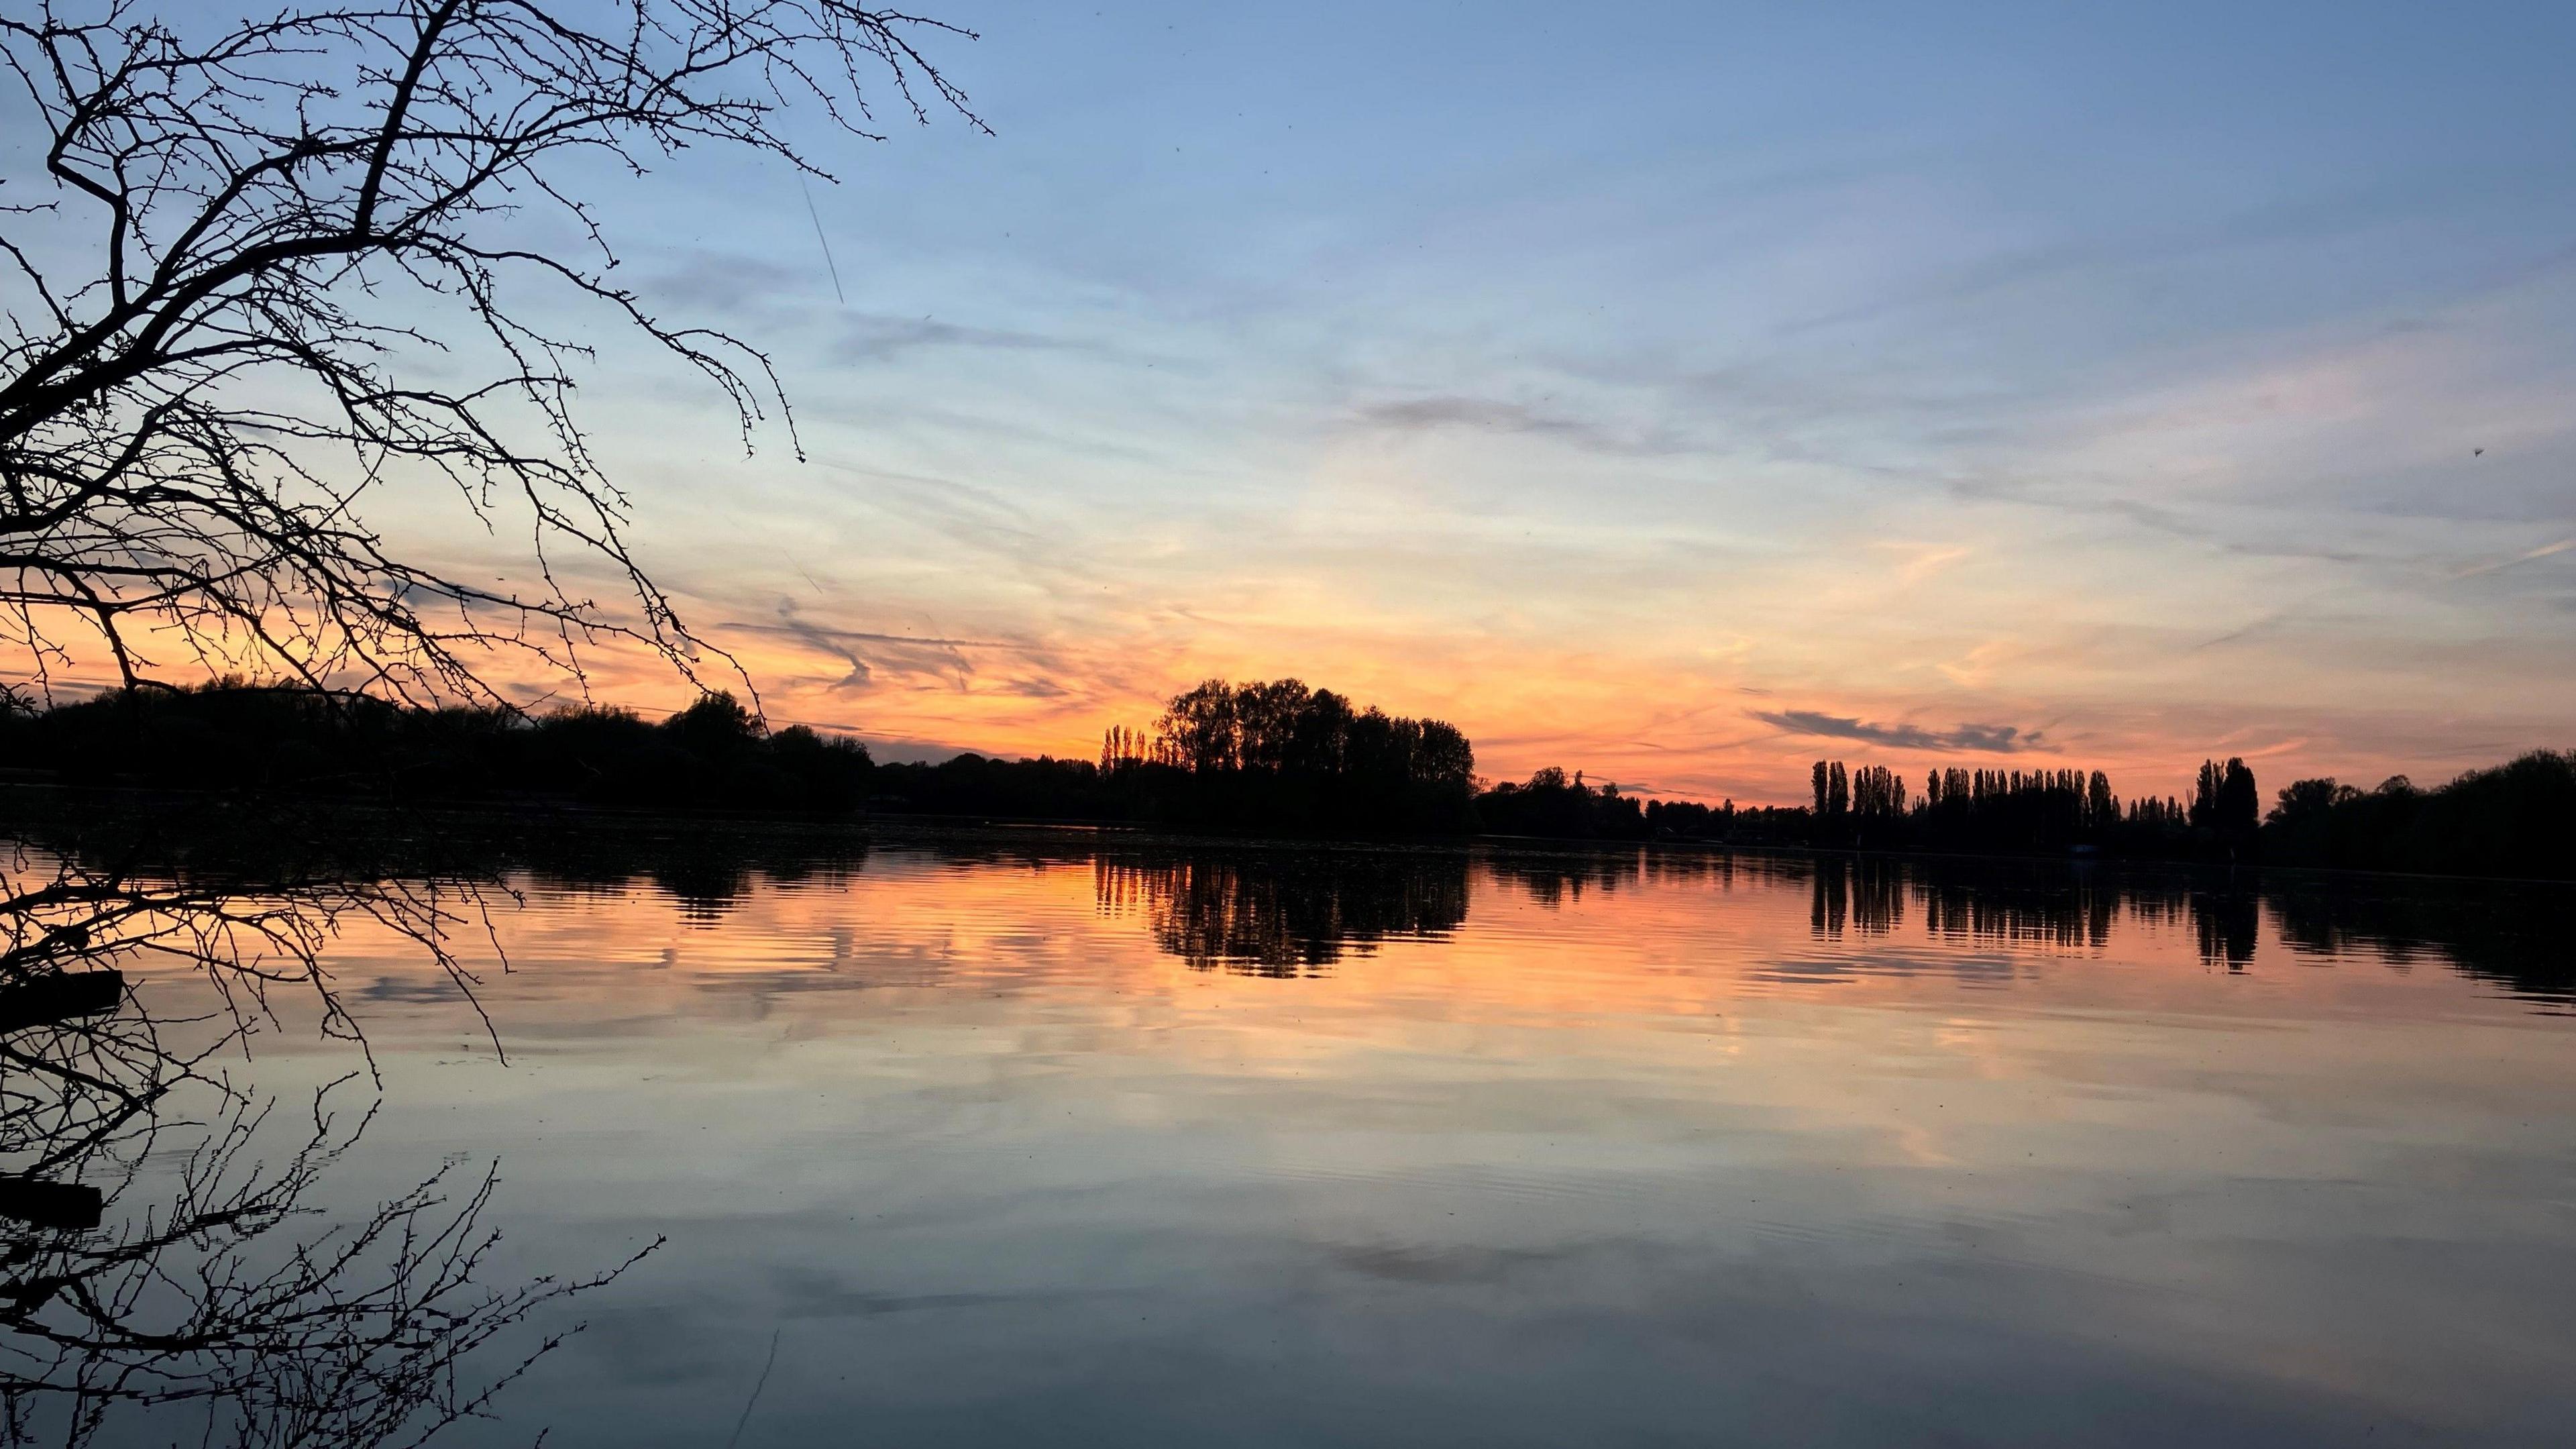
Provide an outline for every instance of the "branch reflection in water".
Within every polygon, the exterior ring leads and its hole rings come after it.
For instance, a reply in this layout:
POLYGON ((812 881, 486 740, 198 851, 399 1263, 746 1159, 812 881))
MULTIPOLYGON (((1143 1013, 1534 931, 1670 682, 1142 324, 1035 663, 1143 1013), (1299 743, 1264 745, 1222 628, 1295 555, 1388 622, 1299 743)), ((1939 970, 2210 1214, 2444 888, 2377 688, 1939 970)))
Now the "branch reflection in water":
POLYGON ((568 1331, 533 1328, 539 1313, 613 1278, 636 1259, 587 1276, 494 1286, 478 1281, 498 1235, 491 1222, 498 1166, 464 1177, 445 1165, 366 1213, 327 1222, 316 1191, 366 1130, 377 1108, 364 1047, 319 962, 338 925, 354 916, 395 928, 470 987, 442 943, 482 899, 472 880, 372 879, 362 872, 280 869, 263 884, 221 865, 202 873, 134 869, 128 846, 102 840, 101 860, 70 860, 19 849, 0 882, 0 1417, 10 1444, 198 1443, 221 1446, 417 1444, 489 1406, 568 1331), (352 1054, 351 1072, 303 1100, 272 1100, 234 1078, 289 987, 352 1054), (159 1018, 129 972, 174 961, 192 962, 210 990, 200 1015, 159 1018))
MULTIPOLYGON (((2172 1273, 2218 1261, 2188 1335, 2218 1365, 2251 1335, 2408 1335, 2425 1316, 2299 1315, 2344 1282, 2467 1304, 2564 1262, 2519 1225, 2522 1197, 2559 1193, 2554 1160, 2509 1135, 2563 1075, 2552 1056, 2570 975, 2547 947, 2567 893, 2505 886, 1822 855, 1198 841, 1101 831, 785 830, 583 819, 570 831, 515 829, 434 860, 413 846, 299 873, 194 849, 187 873, 87 834, 73 857, 116 881, 197 881, 234 920, 319 921, 371 908, 479 943, 484 903, 518 968, 473 950, 511 1066, 456 1048, 476 1024, 416 943, 373 924, 332 938, 325 959, 367 1006, 392 1089, 363 1152, 364 1080, 338 1114, 286 1092, 248 1127, 309 1153, 229 1148, 224 1115, 176 1101, 235 1102, 233 1017, 173 1028, 121 1076, 87 1063, 148 1023, 135 1011, 15 1029, 6 1044, 129 1087, 77 1101, 11 1065, 25 1115, 9 1164, 28 1183, 103 1187, 95 1227, 63 1193, 16 1196, 9 1281, 40 1289, 6 1324, 24 1437, 58 1439, 79 1386, 184 1379, 208 1399, 110 1403, 102 1444, 181 1412, 217 1418, 216 1442, 361 1441, 405 1412, 434 1427, 542 1348, 558 1306, 481 1286, 502 1260, 453 1255, 503 1209, 475 1177, 335 1218, 298 1214, 335 1171, 369 1204, 447 1150, 519 1164, 513 1245, 554 1261, 670 1228, 679 1245, 588 1310, 600 1332, 517 1386, 505 1411, 604 1443, 820 1442, 851 1422, 895 1440, 1022 1440, 1068 1422, 1106 1440, 1213 1422, 1164 1392, 1172 1356, 1209 1346, 1210 1416, 1274 1380, 1273 1326, 1306 1313, 1322 1345, 1291 1370, 1298 1401, 1529 1419, 1549 1403, 1625 1405, 1661 1424, 1855 1341, 1893 1382, 1949 1384, 1964 1341, 2004 1375, 2037 1350, 2092 1374, 2107 1404, 2171 1389, 2162 1365, 2080 1325, 2163 1323, 2172 1273), (2399 1147, 2480 1188, 2423 1209, 2488 1254, 2475 1276, 2340 1234, 2350 1190, 2399 1147), (134 1243, 163 1256, 134 1302, 183 1325, 275 1309, 199 1344, 84 1322, 79 1299, 43 1292, 134 1243), (59 1150, 140 1100, 168 1142, 180 1118, 212 1122, 193 1177, 59 1150), (1628 1368, 1676 1334, 1760 1321, 1742 1380, 1713 1383, 1699 1364, 1623 1398, 1628 1368), (1398 1337, 1502 1368, 1371 1377, 1398 1337), (396 1354, 375 1401, 325 1341, 396 1354), (474 1332, 411 1333, 398 1319, 437 1297, 474 1332), (2356 1090, 2444 1109, 2422 1120, 2351 1107, 2356 1090), (1889 1297, 1921 1268, 1965 1286, 1946 1298, 1889 1297), (2226 1232, 2166 1231, 2173 1213, 2224 1208, 2226 1232), (2277 1159, 2286 1142, 2307 1155, 2248 1190, 2240 1163, 2277 1159), (213 1218, 175 1247, 138 1230, 213 1218)), ((309 991, 295 932, 235 978, 309 991)), ((73 937, 21 924, 27 974, 73 937)), ((206 972, 199 935, 172 933, 170 958, 206 972)))

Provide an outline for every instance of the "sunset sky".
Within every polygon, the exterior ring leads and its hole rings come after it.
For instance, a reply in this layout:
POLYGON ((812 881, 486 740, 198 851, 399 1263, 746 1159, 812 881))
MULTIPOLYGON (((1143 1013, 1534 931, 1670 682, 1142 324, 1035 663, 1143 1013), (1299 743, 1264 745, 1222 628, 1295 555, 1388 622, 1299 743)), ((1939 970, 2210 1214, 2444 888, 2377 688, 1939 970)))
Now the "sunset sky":
MULTIPOLYGON (((625 274, 674 320, 726 326, 776 354, 809 458, 772 430, 746 460, 717 397, 636 352, 610 351, 583 396, 610 465, 634 490, 637 547, 705 634, 744 661, 772 717, 855 731, 898 758, 960 749, 1082 754, 1199 678, 1290 676, 1463 727, 1494 778, 1556 764, 1654 793, 1789 802, 1819 754, 1896 766, 2107 767, 2124 794, 2180 792, 2203 754, 2244 754, 2269 789, 2300 773, 2431 778, 2576 738, 2576 333, 2575 10, 2564 6, 1744 7, 1003 5, 937 6, 982 39, 931 47, 994 129, 891 123, 882 145, 803 132, 837 186, 698 154, 605 192, 625 274)), ((668 675, 617 666, 597 692, 649 708, 683 699, 668 675)))

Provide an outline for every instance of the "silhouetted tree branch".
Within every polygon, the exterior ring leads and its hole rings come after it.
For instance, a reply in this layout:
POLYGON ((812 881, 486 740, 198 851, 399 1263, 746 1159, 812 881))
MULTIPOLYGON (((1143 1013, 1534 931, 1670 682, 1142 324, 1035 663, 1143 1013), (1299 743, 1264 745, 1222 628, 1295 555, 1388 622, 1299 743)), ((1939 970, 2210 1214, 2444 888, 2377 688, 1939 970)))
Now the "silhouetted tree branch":
POLYGON ((954 27, 840 0, 419 0, 300 5, 249 18, 210 7, 12 0, 0 13, 0 61, 20 92, 4 113, 42 174, 0 178, 0 304, 0 632, 39 681, 70 659, 82 628, 129 685, 240 669, 307 688, 490 700, 489 651, 518 649, 578 678, 583 646, 613 637, 647 644, 688 672, 707 654, 624 542, 629 500, 602 470, 570 405, 574 371, 595 347, 537 322, 549 288, 695 368, 733 405, 746 445, 772 407, 794 433, 768 355, 723 331, 668 323, 608 276, 617 259, 581 183, 600 160, 637 175, 683 148, 715 144, 827 175, 780 127, 783 107, 809 104, 847 135, 878 137, 878 102, 918 121, 941 107, 982 125, 915 41, 954 27), (371 495, 431 484, 451 487, 484 527, 525 527, 535 565, 529 588, 474 581, 397 548, 365 521, 371 495), (574 569, 604 566, 628 598, 611 607, 580 592, 574 569), (530 214, 571 222, 587 255, 551 251, 530 214))

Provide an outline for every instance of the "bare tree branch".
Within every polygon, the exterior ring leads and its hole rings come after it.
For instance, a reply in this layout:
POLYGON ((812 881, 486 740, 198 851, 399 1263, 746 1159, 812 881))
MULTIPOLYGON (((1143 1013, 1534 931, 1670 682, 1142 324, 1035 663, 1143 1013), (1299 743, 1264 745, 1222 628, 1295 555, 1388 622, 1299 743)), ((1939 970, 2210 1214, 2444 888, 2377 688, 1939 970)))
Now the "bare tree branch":
POLYGON ((603 472, 570 405, 575 373, 595 348, 537 323, 551 296, 591 307, 707 378, 732 406, 746 450, 773 412, 795 448, 793 419, 768 354, 727 332, 668 323, 608 277, 617 257, 580 185, 585 165, 602 158, 636 176, 688 146, 721 145, 827 176, 781 127, 784 108, 804 103, 851 137, 881 138, 870 93, 885 88, 916 123, 942 110, 983 126, 916 41, 968 33, 930 19, 838 0, 404 0, 292 6, 258 18, 153 11, 130 0, 0 0, 0 60, 19 93, 8 106, 41 127, 41 175, 0 179, 52 188, 52 198, 0 207, 0 226, 95 227, 95 271, 69 278, 29 236, 0 236, 0 641, 16 645, 39 688, 74 648, 66 624, 95 635, 129 687, 238 672, 334 691, 507 703, 491 680, 497 650, 579 680, 586 648, 611 639, 649 646, 691 678, 717 652, 693 635, 625 542, 631 500, 603 472), (524 527, 535 576, 526 588, 470 582, 404 554, 365 521, 362 504, 384 489, 449 487, 483 527, 524 527), (570 219, 594 255, 578 262, 514 240, 532 209, 570 219), (583 594, 565 558, 615 580, 616 600, 583 594))

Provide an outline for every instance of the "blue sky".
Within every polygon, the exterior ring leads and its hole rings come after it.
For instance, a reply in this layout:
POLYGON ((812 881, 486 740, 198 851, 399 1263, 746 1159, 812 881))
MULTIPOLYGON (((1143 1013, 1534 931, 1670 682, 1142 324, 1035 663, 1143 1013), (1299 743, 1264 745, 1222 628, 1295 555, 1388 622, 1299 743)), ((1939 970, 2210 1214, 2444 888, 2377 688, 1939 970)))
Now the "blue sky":
MULTIPOLYGON (((637 547, 708 633, 741 654, 773 715, 854 729, 892 749, 1080 752, 1201 677, 1290 675, 1463 725, 1494 776, 1553 763, 1676 794, 1794 799, 1819 752, 1897 765, 2108 765, 2125 792, 2179 789, 2203 753, 2246 753, 2263 775, 2436 776, 2565 737, 2576 710, 2576 86, 2576 9, 2562 6, 966 6, 938 9, 982 38, 928 45, 994 130, 885 110, 882 144, 799 129, 837 185, 692 152, 640 182, 598 177, 623 268, 673 320, 724 325, 774 352, 797 407, 806 462, 773 432, 745 459, 717 400, 647 357, 612 348, 584 392, 610 462, 635 491, 637 547)), ((388 517, 502 573, 506 544, 448 532, 430 509, 388 517)), ((678 686, 640 665, 602 685, 634 703, 669 703, 678 686)))
POLYGON ((2203 749, 2282 757, 2279 768, 2435 773, 2556 738, 2576 605, 2568 424, 2576 218, 2566 10, 1891 8, 1133 8, 957 10, 983 39, 941 51, 997 134, 946 122, 823 153, 842 184, 812 192, 848 300, 836 303, 803 193, 783 174, 671 172, 653 189, 650 273, 672 305, 720 309, 780 348, 816 461, 741 467, 788 517, 741 524, 691 590, 789 651, 763 661, 785 710, 932 745, 1074 748, 1201 673, 1300 674, 1466 723, 1498 774, 1554 760, 1693 794, 1787 794, 1805 755, 2008 725, 2025 748, 2181 775, 2203 749), (797 534, 789 580, 757 556, 797 534))

